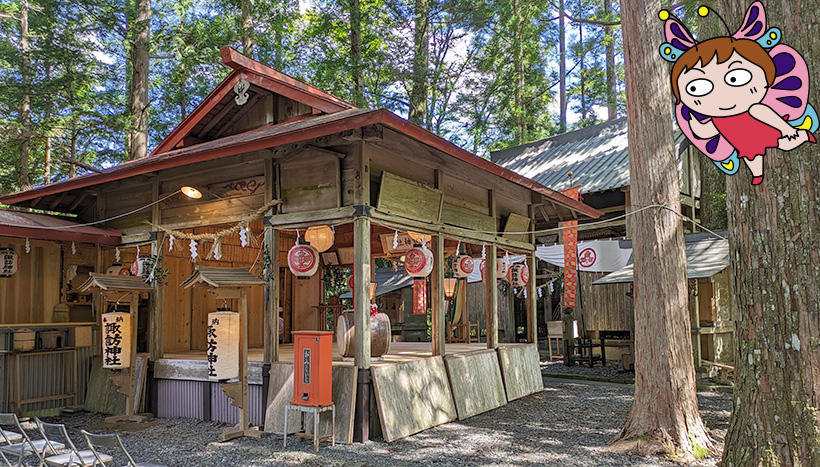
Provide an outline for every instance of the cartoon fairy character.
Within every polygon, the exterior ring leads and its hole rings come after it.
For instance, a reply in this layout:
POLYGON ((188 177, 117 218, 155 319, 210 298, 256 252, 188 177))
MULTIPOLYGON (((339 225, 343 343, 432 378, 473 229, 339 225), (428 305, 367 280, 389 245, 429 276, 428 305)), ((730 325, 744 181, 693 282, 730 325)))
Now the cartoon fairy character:
MULTIPOLYGON (((730 37, 716 37, 700 42, 696 41, 680 20, 663 9, 658 15, 664 22, 665 43, 660 45, 660 54, 665 60, 674 63, 671 73, 671 84, 676 103, 676 118, 679 126, 688 139, 729 176, 739 170, 739 158, 743 159, 753 175, 752 184, 757 185, 763 181, 763 156, 768 147, 789 151, 807 141, 815 142, 813 134, 820 124, 815 109, 808 103, 809 75, 805 61, 793 48, 779 43, 782 34, 778 28, 766 29, 765 7, 757 0, 748 9, 740 29, 730 37)), ((703 17, 711 12, 706 6, 700 6, 697 13, 703 17)), ((718 16, 728 31, 728 25, 718 16)))

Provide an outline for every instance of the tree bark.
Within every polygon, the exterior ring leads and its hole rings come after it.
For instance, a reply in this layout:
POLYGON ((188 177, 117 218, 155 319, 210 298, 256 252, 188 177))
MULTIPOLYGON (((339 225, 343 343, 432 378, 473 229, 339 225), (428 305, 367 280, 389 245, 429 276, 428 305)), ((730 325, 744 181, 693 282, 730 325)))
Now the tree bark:
POLYGON ((254 45, 252 35, 253 37, 253 24, 251 10, 251 0, 241 0, 240 3, 242 23, 242 38, 243 54, 250 57, 253 57, 253 49, 254 45))
POLYGON ((560 107, 559 126, 561 133, 566 132, 567 128, 567 118, 566 71, 566 44, 565 15, 564 0, 559 0, 559 103, 560 107))
POLYGON ((412 84, 410 96, 409 121, 421 126, 426 120, 427 95, 428 91, 427 81, 429 54, 429 0, 415 0, 415 11, 414 50, 412 77, 412 84))
MULTIPOLYGON (((51 183, 52 150, 52 145, 51 128, 46 128, 46 130, 44 141, 44 172, 43 179, 45 186, 51 183)), ((51 106, 46 106, 44 113, 44 120, 48 126, 50 125, 51 113, 51 106)), ((52 68, 50 63, 45 63, 46 79, 50 82, 52 78, 52 68)))
POLYGON ((21 99, 19 116, 21 125, 20 144, 20 153, 18 179, 19 190, 24 190, 30 187, 30 180, 29 176, 30 168, 31 122, 30 88, 31 80, 31 64, 29 38, 29 30, 28 15, 30 6, 28 0, 22 0, 19 20, 20 28, 21 74, 23 93, 21 99))
MULTIPOLYGON (((606 43, 605 48, 606 78, 607 117, 609 121, 617 118, 617 94, 615 74, 615 64, 614 37, 612 33, 613 26, 605 26, 605 39, 606 43)), ((604 11, 608 18, 612 12, 612 0, 604 0, 604 11)))
POLYGON ((130 49, 131 72, 129 106, 129 115, 131 119, 131 126, 128 138, 128 156, 130 160, 139 159, 147 156, 148 122, 149 110, 148 93, 151 5, 150 0, 136 0, 134 15, 128 26, 133 32, 128 35, 132 41, 130 49))
POLYGON ((351 69, 351 75, 353 82, 354 89, 353 90, 354 104, 359 107, 365 108, 367 105, 364 95, 364 85, 361 42, 361 6, 359 0, 349 0, 350 14, 351 69))
MULTIPOLYGON (((817 409, 820 396, 820 302, 820 256, 817 245, 820 240, 820 192, 817 182, 820 178, 820 163, 815 145, 807 143, 787 153, 769 149, 764 157, 765 179, 761 185, 752 187, 748 173, 740 173, 727 179, 727 195, 733 304, 737 313, 735 391, 722 462, 723 466, 770 465, 820 465, 820 416, 817 409)), ((793 45, 804 58, 813 80, 820 65, 820 43, 812 39, 820 25, 820 0, 807 0, 800 3, 773 0, 765 3, 768 26, 781 28, 787 44, 793 45)), ((748 1, 722 0, 723 18, 743 18, 748 1)), ((809 101, 816 107, 820 100, 817 83, 810 82, 809 101)))
MULTIPOLYGON (((623 428, 613 441, 643 453, 674 450, 676 455, 687 459, 703 449, 712 450, 712 444, 699 414, 694 365, 692 359, 691 329, 687 309, 687 285, 681 217, 665 209, 652 208, 635 213, 631 218, 631 227, 634 234, 634 312, 635 390, 632 408, 623 428)), ((630 153, 631 202, 634 209, 652 205, 665 205, 676 212, 680 211, 678 171, 674 149, 671 105, 666 70, 657 52, 658 28, 657 13, 661 8, 660 0, 624 0, 621 10, 624 44, 628 116, 628 143, 631 148, 641 148, 630 153)))

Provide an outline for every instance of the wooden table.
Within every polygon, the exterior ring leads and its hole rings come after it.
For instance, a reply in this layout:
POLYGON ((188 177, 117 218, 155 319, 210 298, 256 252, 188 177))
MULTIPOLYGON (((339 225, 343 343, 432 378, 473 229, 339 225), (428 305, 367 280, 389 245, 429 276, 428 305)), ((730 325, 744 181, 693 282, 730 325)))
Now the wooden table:
POLYGON ((288 423, 288 414, 289 410, 296 410, 300 412, 301 427, 302 431, 294 433, 294 436, 310 439, 312 436, 314 443, 314 452, 318 452, 320 442, 330 439, 333 447, 335 447, 335 404, 331 404, 326 406, 305 406, 296 404, 288 403, 285 407, 283 447, 287 447, 288 423), (319 434, 319 419, 321 412, 332 411, 331 434, 329 437, 321 437, 319 434), (304 413, 313 413, 313 431, 312 435, 304 431, 304 413))

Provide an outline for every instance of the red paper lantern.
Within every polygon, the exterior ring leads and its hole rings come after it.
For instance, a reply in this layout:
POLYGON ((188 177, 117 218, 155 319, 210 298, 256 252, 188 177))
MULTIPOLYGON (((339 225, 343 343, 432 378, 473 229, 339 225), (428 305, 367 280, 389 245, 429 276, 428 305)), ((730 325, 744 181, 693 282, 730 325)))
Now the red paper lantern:
POLYGON ((452 267, 454 274, 457 278, 464 278, 469 276, 473 272, 474 268, 474 259, 467 255, 459 255, 454 258, 452 267))
POLYGON ((527 264, 516 264, 509 267, 507 278, 510 283, 513 287, 522 287, 526 286, 529 280, 529 270, 527 264))
POLYGON ((289 250, 287 258, 289 267, 292 273, 298 277, 310 277, 316 273, 319 263, 319 253, 314 247, 304 244, 296 244, 289 250))
POLYGON ((411 248, 405 255, 405 269, 408 275, 412 277, 427 277, 432 272, 433 264, 433 255, 431 251, 423 246, 411 248))

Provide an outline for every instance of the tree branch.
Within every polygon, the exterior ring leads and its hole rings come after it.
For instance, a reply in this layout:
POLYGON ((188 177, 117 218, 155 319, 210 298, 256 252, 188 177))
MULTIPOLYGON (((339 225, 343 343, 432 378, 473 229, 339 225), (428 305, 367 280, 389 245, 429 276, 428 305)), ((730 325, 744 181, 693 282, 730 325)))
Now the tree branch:
MULTIPOLYGON (((577 18, 570 16, 565 9, 564 14, 565 17, 572 22, 586 24, 604 26, 620 26, 621 22, 620 21, 607 21, 587 19, 577 18)), ((560 7, 551 0, 547 0, 552 6, 560 11, 560 7)))

